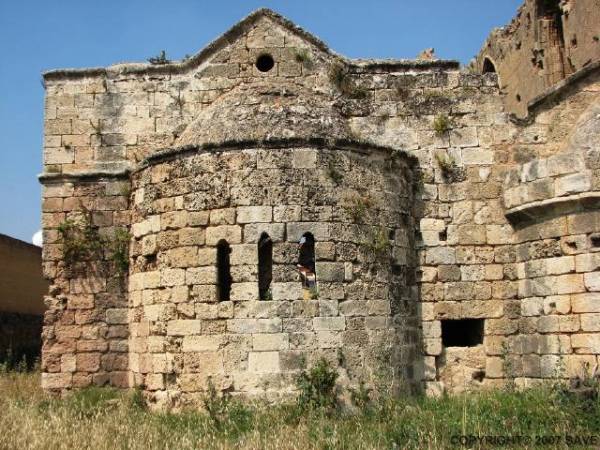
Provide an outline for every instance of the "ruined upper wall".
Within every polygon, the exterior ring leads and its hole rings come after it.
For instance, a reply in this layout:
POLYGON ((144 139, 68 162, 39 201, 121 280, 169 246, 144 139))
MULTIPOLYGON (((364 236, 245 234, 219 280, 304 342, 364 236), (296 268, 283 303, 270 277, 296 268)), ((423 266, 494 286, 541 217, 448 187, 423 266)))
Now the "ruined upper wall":
POLYGON ((480 72, 496 71, 499 76, 500 87, 505 95, 505 105, 508 110, 521 117, 527 115, 528 103, 562 80, 600 59, 600 1, 594 0, 526 0, 511 23, 505 27, 494 30, 485 43, 476 60, 476 69, 480 72))

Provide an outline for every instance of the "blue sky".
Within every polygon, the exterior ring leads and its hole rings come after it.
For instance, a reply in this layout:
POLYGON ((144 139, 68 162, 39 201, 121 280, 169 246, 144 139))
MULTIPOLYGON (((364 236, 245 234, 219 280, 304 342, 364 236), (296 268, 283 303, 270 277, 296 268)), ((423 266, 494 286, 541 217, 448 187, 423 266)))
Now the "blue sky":
POLYGON ((395 0, 249 0, 243 1, 159 0, 0 0, 0 232, 28 241, 40 225, 40 188, 36 176, 41 170, 42 150, 43 96, 41 72, 55 68, 103 66, 126 61, 143 61, 165 49, 169 58, 176 59, 196 52, 253 10, 264 6, 275 10, 324 40, 332 49, 349 57, 412 58, 426 47, 434 47, 439 57, 467 62, 476 54, 493 27, 504 25, 514 16, 522 0, 395 0))

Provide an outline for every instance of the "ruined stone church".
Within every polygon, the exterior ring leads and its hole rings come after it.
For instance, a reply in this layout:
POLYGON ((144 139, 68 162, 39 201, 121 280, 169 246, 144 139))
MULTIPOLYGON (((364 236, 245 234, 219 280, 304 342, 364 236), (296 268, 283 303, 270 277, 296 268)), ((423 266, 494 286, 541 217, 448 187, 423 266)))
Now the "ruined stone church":
POLYGON ((510 24, 492 32, 476 59, 466 68, 428 53, 415 60, 349 59, 330 50, 324 42, 269 9, 255 11, 192 57, 174 63, 161 55, 148 63, 46 72, 43 190, 44 274, 51 280, 43 333, 42 387, 61 392, 92 385, 140 387, 150 403, 169 406, 195 404, 210 385, 239 396, 277 401, 295 395, 295 377, 323 357, 338 371, 340 388, 365 385, 392 393, 421 390, 431 394, 501 386, 509 380, 523 387, 540 380, 578 375, 597 366, 600 350, 600 6, 599 0, 527 0, 510 24))

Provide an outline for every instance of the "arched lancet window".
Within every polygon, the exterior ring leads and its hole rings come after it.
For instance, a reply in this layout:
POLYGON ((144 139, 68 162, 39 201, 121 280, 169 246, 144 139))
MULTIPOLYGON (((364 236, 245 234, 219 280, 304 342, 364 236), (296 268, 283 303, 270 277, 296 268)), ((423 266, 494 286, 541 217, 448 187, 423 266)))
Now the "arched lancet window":
POLYGON ((496 69, 494 64, 493 63, 490 59, 486 57, 484 60, 483 65, 483 73, 496 73, 496 69))
POLYGON ((299 242, 299 254, 297 267, 300 273, 304 290, 316 290, 315 257, 315 239, 312 233, 306 231, 302 236, 299 242))
POLYGON ((261 300, 268 300, 270 297, 270 287, 272 280, 273 252, 273 244, 271 239, 267 233, 263 232, 258 242, 258 276, 259 298, 261 300))
POLYGON ((232 282, 230 266, 230 256, 231 250, 230 246, 226 240, 220 240, 217 245, 217 299, 220 301, 230 301, 231 284, 232 282))

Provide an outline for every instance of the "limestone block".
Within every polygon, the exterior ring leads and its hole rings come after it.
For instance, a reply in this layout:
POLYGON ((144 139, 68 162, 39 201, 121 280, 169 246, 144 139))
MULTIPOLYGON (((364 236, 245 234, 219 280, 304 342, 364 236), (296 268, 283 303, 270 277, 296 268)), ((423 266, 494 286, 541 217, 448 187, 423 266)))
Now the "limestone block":
POLYGON ((588 192, 591 188, 591 180, 589 172, 583 172, 581 173, 577 173, 560 177, 555 180, 555 195, 560 196, 574 194, 582 192, 588 192))
POLYGON ((74 354, 63 354, 65 355, 61 355, 60 371, 64 373, 71 373, 76 372, 76 355, 74 354))
POLYGON ((204 267, 200 267, 188 268, 185 272, 185 284, 190 285, 205 285, 216 284, 217 278, 217 272, 216 267, 212 266, 208 266, 204 267))
POLYGON ((232 333, 244 334, 265 333, 280 333, 282 330, 282 318, 260 319, 248 319, 233 319, 227 320, 227 330, 232 333))
POLYGON ((543 310, 544 314, 548 315, 553 314, 568 314, 571 309, 571 301, 569 295, 564 295, 560 296, 553 296, 547 297, 543 299, 543 310))
POLYGON ((521 302, 521 314, 524 316, 537 316, 541 315, 544 311, 543 300, 545 300, 541 297, 532 297, 530 298, 524 298, 521 302))
POLYGON ((106 320, 107 324, 128 324, 128 309, 124 308, 120 308, 118 309, 106 309, 106 320))
POLYGON ((463 148, 461 152, 462 158, 462 163, 467 166, 470 165, 489 165, 493 164, 494 160, 494 152, 490 150, 479 148, 463 148))
POLYGON ((335 244, 332 242, 315 242, 315 255, 317 260, 335 260, 335 244))
POLYGON ((560 332, 577 332, 581 327, 580 323, 580 319, 578 315, 564 315, 559 317, 559 328, 560 332))
POLYGON ((575 257, 571 256, 565 256, 563 257, 549 258, 545 260, 546 274, 551 275, 559 275, 576 271, 575 270, 575 257))
POLYGON ((590 273, 585 273, 584 276, 584 280, 585 286, 588 291, 596 292, 600 291, 600 272, 592 272, 590 273))
POLYGON ((482 281, 485 277, 485 266, 481 265, 465 265, 460 266, 461 276, 462 281, 482 281))
POLYGON ((531 354, 522 356, 522 375, 526 377, 532 377, 536 378, 540 377, 541 371, 541 361, 539 355, 531 354))
POLYGON ((222 209, 218 209, 210 211, 210 225, 234 225, 236 222, 236 208, 224 208, 222 209))
POLYGON ((209 218, 209 211, 190 211, 188 214, 188 224, 193 227, 204 226, 208 224, 209 218))
POLYGON ((252 345, 254 350, 259 352, 268 351, 287 350, 289 347, 289 335, 286 333, 275 333, 271 334, 257 334, 253 335, 252 341, 252 345))
POLYGON ((167 251, 168 258, 170 262, 170 266, 174 268, 185 268, 194 266, 198 265, 197 247, 181 247, 167 251))
POLYGON ((169 212, 165 213, 160 216, 161 226, 162 230, 176 229, 185 228, 188 224, 188 211, 176 211, 174 212, 169 212))
POLYGON ((263 233, 267 233, 274 243, 283 242, 285 234, 285 224, 281 223, 261 223, 257 224, 248 224, 244 226, 244 243, 257 243, 263 233))
POLYGON ((255 282, 245 282, 241 283, 233 283, 231 286, 231 300, 248 301, 255 300, 259 298, 258 284, 255 282))
POLYGON ((575 256, 575 266, 577 272, 591 272, 600 269, 600 253, 588 253, 584 254, 580 254, 575 256))
POLYGON ((578 353, 592 353, 596 354, 600 353, 600 335, 596 334, 573 334, 571 337, 571 344, 574 350, 578 353))
POLYGON ((200 377, 205 376, 212 376, 217 374, 221 374, 224 372, 223 355, 221 351, 208 351, 204 352, 192 352, 184 353, 184 372, 189 373, 193 373, 200 377))
MULTIPOLYGON (((475 127, 464 127, 466 128, 453 129, 450 133, 450 143, 452 147, 477 147, 479 144, 475 127)), ((490 164, 494 161, 488 162, 489 158, 488 157, 482 158, 477 158, 476 152, 471 152, 466 156, 476 161, 482 160, 483 162, 468 163, 464 161, 464 153, 463 156, 463 162, 466 164, 490 164)), ((477 149, 479 152, 488 153, 492 152, 477 149)))
POLYGON ((326 281, 341 282, 345 281, 345 267, 344 263, 338 262, 316 262, 316 272, 318 280, 326 281))
POLYGON ((585 292, 583 277, 581 274, 571 274, 567 275, 563 275, 551 277, 552 287, 552 294, 564 294, 585 292))
POLYGON ((547 158, 547 172, 548 176, 554 176, 572 173, 578 173, 584 170, 585 166, 583 159, 580 155, 562 153, 557 155, 547 158))
POLYGON ((487 243, 491 245, 495 245, 510 244, 512 241, 513 231, 511 225, 486 225, 487 233, 487 243))
POLYGON ((224 240, 230 244, 238 244, 242 242, 242 227, 235 225, 223 225, 219 226, 213 226, 206 228, 206 245, 216 246, 220 240, 224 240))
POLYGON ((221 335, 212 335, 192 336, 184 336, 182 343, 182 352, 196 352, 215 351, 219 350, 222 346, 226 344, 226 338, 221 335))
POLYGON ((346 329, 346 317, 314 317, 313 320, 313 326, 314 330, 319 331, 342 331, 346 329))
POLYGON ((251 223, 266 222, 271 222, 272 218, 272 206, 241 206, 237 208, 237 222, 241 224, 251 223))
POLYGON ((271 285, 272 298, 274 301, 285 300, 297 300, 303 298, 302 284, 297 281, 295 282, 273 282, 271 285))
POLYGON ((178 230, 177 235, 179 238, 179 245, 188 246, 199 245, 203 245, 205 242, 205 230, 197 228, 185 228, 178 230))
POLYGON ((560 331, 560 327, 559 316, 541 316, 538 321, 538 328, 539 332, 544 333, 554 333, 560 331))
POLYGON ((317 152, 312 149, 300 149, 292 152, 292 167, 296 169, 315 169, 317 161, 317 152))
MULTIPOLYGON (((590 371, 596 363, 596 355, 589 355, 584 354, 580 355, 565 355, 562 361, 565 361, 566 371, 566 377, 572 377, 578 376, 583 377, 589 377, 590 371)), ((580 350, 587 352, 591 350, 592 346, 598 349, 596 339, 593 339, 587 343, 586 347, 581 347, 580 350)), ((592 352, 598 354, 598 350, 592 352)))
POLYGON ((195 335, 200 334, 201 330, 201 320, 172 320, 167 323, 167 336, 180 336, 195 335))
POLYGON ((160 285, 168 287, 169 286, 180 286, 186 284, 186 270, 177 268, 169 268, 167 269, 163 269, 161 273, 161 278, 160 285))
POLYGON ((456 264, 456 258, 455 249, 451 247, 439 246, 441 247, 437 247, 431 248, 426 251, 426 262, 428 265, 449 264, 456 264))
POLYGON ((502 358, 498 357, 487 357, 486 360, 485 376, 491 378, 504 378, 504 362, 502 358))
POLYGON ((196 318, 203 319, 222 319, 233 318, 234 314, 234 303, 230 301, 221 301, 217 303, 197 303, 195 306, 195 310, 196 318))
POLYGON ((75 152, 73 148, 66 149, 62 148, 46 148, 44 152, 44 164, 70 164, 74 162, 75 152))
POLYGON ((283 206, 273 206, 273 218, 274 222, 293 222, 300 221, 301 217, 301 206, 297 205, 287 205, 283 206))
POLYGON ((142 274, 138 274, 142 276, 142 285, 143 289, 152 289, 160 286, 161 271, 149 271, 151 272, 146 272, 142 274))
POLYGON ((422 324, 423 336, 426 338, 441 338, 441 321, 433 321, 431 322, 423 322, 422 324))
POLYGON ((100 368, 100 361, 101 353, 80 353, 76 355, 76 363, 77 371, 82 372, 97 372, 100 368))
POLYGON ((288 242, 298 242, 304 233, 308 232, 312 233, 316 241, 328 241, 330 238, 330 227, 328 223, 310 222, 292 222, 286 224, 287 230, 287 238, 288 242))
POLYGON ((600 331, 600 314, 583 314, 580 316, 581 326, 581 330, 587 332, 600 331))
POLYGON ((433 339, 425 339, 423 340, 424 344, 424 351, 426 355, 435 356, 439 356, 442 352, 442 344, 441 339, 437 338, 433 339))
POLYGON ((73 374, 69 373, 49 373, 43 372, 41 376, 42 378, 42 388, 47 390, 58 389, 63 389, 71 387, 73 374))
POLYGON ((561 366, 562 366, 561 357, 557 355, 542 355, 540 359, 540 366, 541 374, 540 372, 542 378, 555 378, 559 374, 561 366))
POLYGON ((197 266, 211 266, 216 265, 217 257, 217 253, 215 248, 208 248, 206 247, 198 249, 197 266))
POLYGON ((255 373, 278 373, 281 371, 280 362, 280 354, 276 351, 266 352, 250 352, 248 355, 248 371, 255 373))
POLYGON ((256 244, 240 244, 238 245, 232 245, 231 248, 230 261, 231 265, 254 265, 258 263, 258 248, 256 244))

